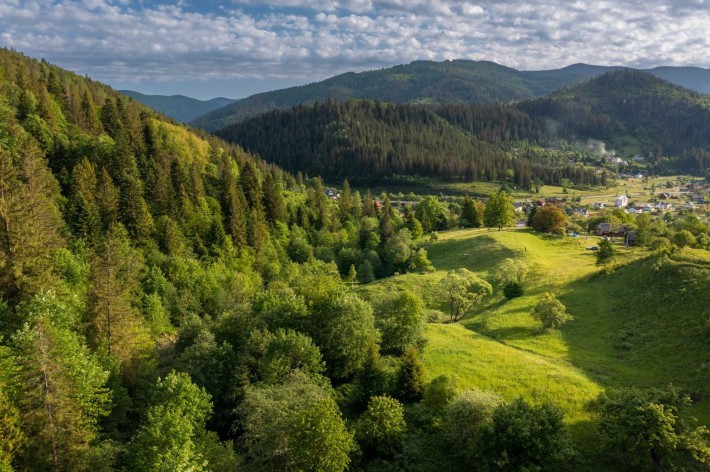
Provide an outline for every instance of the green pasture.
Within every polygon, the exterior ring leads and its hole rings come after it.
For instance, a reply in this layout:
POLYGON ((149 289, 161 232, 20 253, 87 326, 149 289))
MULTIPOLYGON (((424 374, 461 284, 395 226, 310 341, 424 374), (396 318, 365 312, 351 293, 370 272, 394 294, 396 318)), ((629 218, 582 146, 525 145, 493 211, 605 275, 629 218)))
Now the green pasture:
POLYGON ((462 388, 476 387, 492 389, 508 399, 521 395, 532 401, 553 401, 564 408, 573 433, 582 447, 594 447, 587 439, 593 432, 592 417, 586 409, 587 402, 606 387, 676 385, 691 393, 697 401, 690 412, 705 424, 710 424, 710 352, 707 328, 710 317, 710 253, 699 250, 685 250, 660 268, 654 267, 654 261, 639 249, 626 249, 617 244, 618 255, 616 268, 610 274, 595 266, 595 254, 584 247, 599 243, 597 238, 562 238, 538 234, 530 230, 503 230, 474 229, 443 232, 427 249, 437 272, 429 274, 402 274, 357 288, 363 296, 374 299, 398 289, 409 289, 422 295, 435 323, 430 324, 424 359, 429 379, 441 374, 457 375, 462 388), (464 267, 493 282, 495 294, 482 301, 472 314, 457 324, 445 324, 447 308, 440 303, 433 288, 446 271, 464 267), (493 279, 497 263, 508 257, 522 258, 531 269, 525 283, 525 296, 507 301, 493 279), (543 332, 529 314, 544 292, 553 292, 567 307, 575 319, 558 330, 543 332))

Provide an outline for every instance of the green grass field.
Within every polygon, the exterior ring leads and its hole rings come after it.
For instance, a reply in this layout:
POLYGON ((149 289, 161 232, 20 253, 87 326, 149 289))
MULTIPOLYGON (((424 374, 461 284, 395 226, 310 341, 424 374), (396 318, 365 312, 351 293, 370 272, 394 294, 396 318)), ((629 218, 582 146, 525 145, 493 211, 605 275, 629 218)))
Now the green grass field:
POLYGON ((532 401, 553 401, 564 408, 573 434, 582 448, 594 448, 590 440, 594 425, 585 404, 606 387, 677 385, 692 393, 697 402, 690 412, 705 424, 710 424, 710 342, 707 325, 710 314, 710 255, 707 251, 686 250, 656 271, 652 260, 644 258, 640 249, 619 249, 616 270, 607 274, 595 266, 594 253, 583 248, 598 242, 596 238, 563 239, 523 230, 496 231, 476 229, 445 232, 426 248, 437 271, 431 274, 403 274, 357 288, 364 297, 375 298, 393 290, 408 289, 423 295, 428 307, 434 314, 447 310, 432 295, 432 287, 449 270, 464 267, 491 281, 497 263, 508 257, 522 258, 530 267, 523 297, 507 301, 498 290, 482 302, 472 315, 456 324, 431 323, 424 358, 429 379, 441 374, 457 375, 462 387, 490 388, 509 400, 521 395, 532 401), (529 314, 539 298, 546 291, 555 293, 575 319, 560 329, 543 333, 529 314))

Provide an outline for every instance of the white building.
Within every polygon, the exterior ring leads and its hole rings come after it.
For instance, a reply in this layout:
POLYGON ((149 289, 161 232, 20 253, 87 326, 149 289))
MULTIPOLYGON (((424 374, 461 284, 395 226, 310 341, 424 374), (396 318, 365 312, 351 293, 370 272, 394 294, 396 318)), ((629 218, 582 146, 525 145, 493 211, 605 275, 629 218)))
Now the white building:
POLYGON ((628 198, 625 194, 621 196, 617 197, 615 201, 615 206, 618 207, 626 207, 628 204, 628 198))

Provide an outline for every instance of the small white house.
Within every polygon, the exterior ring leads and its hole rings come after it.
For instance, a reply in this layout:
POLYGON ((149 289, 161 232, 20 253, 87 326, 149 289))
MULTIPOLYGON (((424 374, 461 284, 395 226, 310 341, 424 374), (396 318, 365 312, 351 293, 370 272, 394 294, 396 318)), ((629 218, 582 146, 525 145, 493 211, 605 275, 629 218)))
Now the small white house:
POLYGON ((622 195, 618 197, 617 197, 615 201, 615 206, 618 207, 626 207, 628 204, 628 198, 626 195, 622 195))

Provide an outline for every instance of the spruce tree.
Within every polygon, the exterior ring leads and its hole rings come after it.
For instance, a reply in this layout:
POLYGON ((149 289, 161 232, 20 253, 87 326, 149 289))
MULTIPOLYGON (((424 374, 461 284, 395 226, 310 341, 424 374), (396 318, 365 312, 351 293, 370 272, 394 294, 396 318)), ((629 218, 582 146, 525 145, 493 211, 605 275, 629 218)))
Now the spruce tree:
POLYGON ((424 374, 424 366, 419 357, 418 351, 414 347, 410 347, 405 350, 396 379, 395 386, 395 391, 397 398, 404 402, 416 402, 420 400, 423 394, 424 374))
POLYGON ((272 223, 272 224, 278 221, 285 221, 286 215, 285 205, 283 199, 283 192, 281 184, 276 180, 271 172, 267 172, 262 186, 263 196, 263 205, 267 222, 272 223))
POLYGON ((20 135, 17 144, 18 154, 13 154, 0 147, 0 295, 11 299, 21 295, 31 295, 37 293, 43 288, 51 288, 56 280, 52 267, 52 258, 55 251, 65 243, 60 233, 63 223, 57 206, 58 194, 57 184, 47 167, 40 151, 32 140, 20 135))
POLYGON ((353 198, 351 190, 349 183, 346 178, 343 183, 343 189, 340 196, 338 200, 338 208, 340 221, 344 223, 350 219, 352 215, 353 202, 353 198))
POLYGON ((119 190, 115 185, 107 169, 103 167, 99 178, 97 190, 98 190, 96 199, 102 220, 104 229, 108 229, 113 224, 118 222, 119 190))
POLYGON ((91 441, 98 435, 97 422, 100 417, 108 414, 110 405, 110 393, 104 386, 109 374, 101 369, 78 335, 71 328, 76 315, 70 314, 52 292, 40 294, 21 306, 19 310, 28 323, 12 338, 17 351, 17 378, 23 429, 29 439, 27 447, 23 452, 23 462, 32 470, 64 471, 81 469, 91 441))
POLYGON ((139 298, 139 284, 138 279, 144 268, 143 260, 139 252, 131 247, 130 240, 124 226, 115 223, 110 229, 105 241, 97 250, 91 263, 91 284, 89 294, 90 321, 92 337, 96 345, 105 347, 109 355, 116 356, 125 367, 142 364, 150 352, 152 343, 145 322, 135 306, 139 298))
POLYGON ((72 186, 72 197, 71 212, 70 216, 71 224, 77 234, 88 239, 100 232, 101 228, 101 217, 100 208, 96 198, 97 190, 97 179, 94 167, 88 159, 84 158, 80 163, 76 165, 73 171, 72 186))

